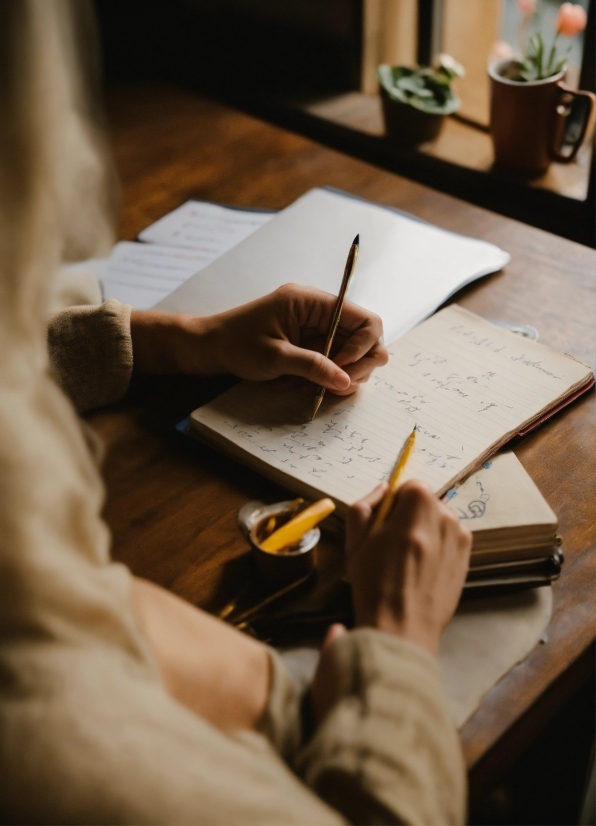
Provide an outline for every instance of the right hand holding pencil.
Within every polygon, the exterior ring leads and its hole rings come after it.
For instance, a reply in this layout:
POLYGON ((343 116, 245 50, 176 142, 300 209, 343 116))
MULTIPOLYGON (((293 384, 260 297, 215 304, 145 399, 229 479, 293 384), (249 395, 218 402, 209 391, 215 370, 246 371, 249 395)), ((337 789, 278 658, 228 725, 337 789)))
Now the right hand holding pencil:
POLYGON ((298 376, 342 396, 355 392, 362 383, 367 381, 374 369, 387 363, 388 354, 382 340, 382 321, 377 315, 350 302, 344 304, 331 359, 321 353, 338 297, 317 289, 293 284, 288 284, 259 299, 218 315, 199 317, 187 315, 134 311, 131 316, 131 331, 135 369, 147 373, 180 373, 189 375, 206 376, 228 373, 250 380, 266 380, 285 375, 298 376))
POLYGON ((350 509, 347 522, 348 573, 352 586, 357 625, 373 627, 408 640, 437 655, 441 634, 456 610, 467 572, 472 541, 470 533, 424 483, 414 480, 404 483, 398 490, 391 510, 383 526, 376 533, 369 530, 374 511, 384 497, 388 485, 384 483, 350 509))

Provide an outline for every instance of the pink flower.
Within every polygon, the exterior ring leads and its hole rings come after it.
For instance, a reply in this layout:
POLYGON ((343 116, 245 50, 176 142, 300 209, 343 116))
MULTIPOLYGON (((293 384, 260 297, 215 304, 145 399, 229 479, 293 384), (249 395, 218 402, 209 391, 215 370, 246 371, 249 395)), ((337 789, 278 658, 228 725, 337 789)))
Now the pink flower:
POLYGON ((566 37, 574 37, 585 29, 587 21, 587 15, 585 10, 578 4, 573 4, 570 2, 566 2, 561 5, 555 23, 556 32, 566 37))
POLYGON ((522 14, 524 18, 529 18, 535 13, 536 9, 536 0, 516 0, 517 5, 522 14))
POLYGON ((496 41, 493 45, 489 57, 489 61, 509 59, 513 58, 515 53, 511 45, 504 41, 496 41))

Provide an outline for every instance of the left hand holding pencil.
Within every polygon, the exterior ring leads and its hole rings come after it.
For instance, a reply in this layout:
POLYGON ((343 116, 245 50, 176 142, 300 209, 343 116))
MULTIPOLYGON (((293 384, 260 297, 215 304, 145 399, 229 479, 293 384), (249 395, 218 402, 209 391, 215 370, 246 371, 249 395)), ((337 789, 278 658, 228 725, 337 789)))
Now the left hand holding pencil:
POLYGON ((349 580, 352 584, 357 626, 370 626, 409 640, 436 656, 441 635, 456 609, 468 569, 471 546, 471 534, 423 482, 412 480, 403 484, 397 492, 386 521, 377 531, 370 531, 374 512, 386 495, 387 487, 385 482, 350 509, 346 526, 349 580))
POLYGON ((387 362, 388 355, 382 341, 382 322, 378 316, 350 302, 344 304, 332 359, 324 358, 321 351, 338 297, 317 289, 288 284, 255 301, 218 315, 203 317, 146 312, 132 312, 131 328, 135 369, 148 373, 180 373, 202 376, 230 373, 244 379, 264 380, 290 375, 301 377, 338 395, 349 395, 368 379, 373 370, 387 362))

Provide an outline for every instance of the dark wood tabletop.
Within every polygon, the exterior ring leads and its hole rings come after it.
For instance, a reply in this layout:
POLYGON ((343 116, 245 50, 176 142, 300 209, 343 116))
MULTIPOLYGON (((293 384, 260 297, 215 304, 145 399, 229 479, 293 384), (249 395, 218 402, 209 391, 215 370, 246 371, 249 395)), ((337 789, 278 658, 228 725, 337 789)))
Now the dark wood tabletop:
MULTIPOLYGON (((134 86, 109 92, 108 113, 115 156, 123 187, 119 238, 132 240, 146 226, 191 197, 236 205, 283 208, 313 186, 332 185, 368 199, 406 210, 441 227, 490 241, 510 252, 512 260, 505 270, 471 285, 455 297, 459 303, 482 316, 529 324, 538 328, 542 342, 595 365, 596 255, 592 250, 471 205, 316 144, 304 138, 186 92, 163 86, 134 86)), ((227 379, 207 381, 176 378, 142 379, 123 402, 88 417, 106 444, 105 474, 107 489, 106 518, 114 534, 114 556, 128 564, 135 574, 151 579, 196 604, 210 608, 230 598, 249 570, 245 563, 247 548, 237 528, 237 510, 251 498, 274 501, 284 496, 276 486, 206 448, 183 444, 174 435, 173 423, 225 387, 227 379)), ((594 590, 596 559, 596 456, 595 395, 592 391, 517 445, 516 453, 558 515, 566 561, 561 578, 553 585, 554 609, 546 644, 540 645, 493 688, 460 733, 466 761, 479 787, 508 765, 593 668, 593 643, 595 635, 594 590)), ((329 555, 338 550, 327 540, 329 555)))

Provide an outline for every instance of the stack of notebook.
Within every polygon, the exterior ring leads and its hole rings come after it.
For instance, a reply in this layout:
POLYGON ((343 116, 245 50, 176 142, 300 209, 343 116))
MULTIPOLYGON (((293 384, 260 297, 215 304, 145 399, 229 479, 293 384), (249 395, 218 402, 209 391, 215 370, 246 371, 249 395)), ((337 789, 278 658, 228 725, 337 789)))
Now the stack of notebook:
MULTIPOLYGON (((307 499, 332 497, 339 516, 389 475, 397 455, 415 424, 417 429, 416 446, 403 477, 424 479, 439 497, 466 480, 449 502, 475 533, 470 583, 504 578, 550 576, 561 562, 556 547, 556 518, 514 456, 496 458, 491 469, 482 466, 512 439, 528 432, 590 388, 595 380, 590 368, 567 355, 516 335, 454 304, 425 319, 454 292, 469 282, 506 265, 509 255, 490 244, 449 233, 413 218, 335 191, 313 190, 273 217, 183 284, 157 306, 163 311, 213 314, 258 297, 290 280, 338 293, 349 241, 360 234, 360 253, 349 298, 381 315, 390 352, 389 364, 375 371, 368 383, 353 396, 339 399, 328 393, 314 421, 309 421, 313 398, 298 391, 288 382, 241 383, 190 415, 190 433, 307 499), (478 486, 485 485, 495 487, 488 500, 478 486)), ((147 231, 145 239, 169 244, 180 241, 178 229, 156 234, 157 225, 147 231)))
POLYGON ((340 399, 327 395, 315 419, 309 423, 310 399, 282 382, 240 383, 209 404, 192 412, 189 432, 304 497, 315 499, 328 496, 334 499, 340 518, 350 505, 370 491, 391 472, 397 454, 416 423, 416 445, 403 477, 423 479, 441 497, 461 481, 466 480, 449 504, 476 534, 469 585, 538 584, 551 580, 560 570, 561 558, 556 546, 556 517, 513 455, 495 458, 492 467, 482 467, 513 438, 532 429, 594 384, 591 370, 569 356, 523 338, 490 323, 456 305, 449 306, 401 337, 390 348, 389 364, 375 372, 368 383, 353 396, 340 399))
POLYGON ((557 529, 557 517, 514 454, 508 451, 495 457, 480 470, 474 473, 460 486, 449 491, 445 498, 446 504, 473 534, 473 545, 467 587, 474 588, 507 585, 537 585, 550 582, 559 575, 563 559, 557 529))

